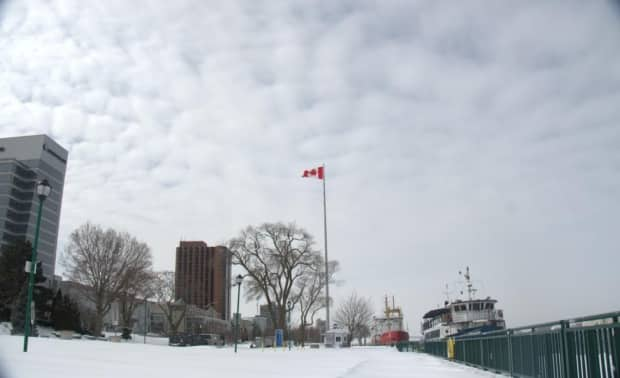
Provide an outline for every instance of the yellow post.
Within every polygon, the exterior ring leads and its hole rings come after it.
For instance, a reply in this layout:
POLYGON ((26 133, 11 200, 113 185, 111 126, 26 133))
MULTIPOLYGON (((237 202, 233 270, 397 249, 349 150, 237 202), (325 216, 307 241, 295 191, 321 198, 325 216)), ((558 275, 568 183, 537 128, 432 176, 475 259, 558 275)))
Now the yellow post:
POLYGON ((455 342, 454 338, 448 338, 447 343, 447 355, 448 359, 453 360, 455 356, 455 342))

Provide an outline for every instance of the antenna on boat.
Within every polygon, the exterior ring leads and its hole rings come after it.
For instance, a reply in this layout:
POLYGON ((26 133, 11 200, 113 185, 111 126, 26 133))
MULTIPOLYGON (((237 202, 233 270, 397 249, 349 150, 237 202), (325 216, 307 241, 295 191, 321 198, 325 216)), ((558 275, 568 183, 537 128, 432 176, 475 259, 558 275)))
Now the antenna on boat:
POLYGON ((471 279, 469 268, 467 265, 465 274, 464 274, 460 271, 459 270, 459 274, 464 276, 466 283, 468 294, 468 300, 472 300, 476 293, 477 289, 473 288, 473 285, 471 279))
POLYGON ((446 305, 450 303, 450 298, 449 293, 450 295, 449 289, 449 285, 447 284, 445 284, 445 290, 444 294, 446 295, 446 305))
POLYGON ((389 312, 388 297, 389 296, 385 295, 385 308, 384 312, 386 316, 386 318, 389 318, 390 310, 389 312))

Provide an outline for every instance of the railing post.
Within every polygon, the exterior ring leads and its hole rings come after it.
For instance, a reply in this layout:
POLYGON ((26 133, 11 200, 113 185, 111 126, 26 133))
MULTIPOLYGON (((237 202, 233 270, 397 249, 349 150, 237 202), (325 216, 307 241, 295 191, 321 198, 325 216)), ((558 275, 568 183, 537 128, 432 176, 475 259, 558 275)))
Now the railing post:
MULTIPOLYGON (((612 345, 612 350, 615 350, 615 356, 612 357, 612 361, 616 360, 613 366, 613 372, 614 376, 620 376, 620 367, 618 366, 620 363, 620 328, 615 328, 614 331, 615 340, 612 341, 613 347, 612 345)), ((620 316, 616 316, 612 318, 614 324, 618 324, 620 321, 620 316)))
POLYGON ((529 373, 533 376, 535 376, 537 372, 537 365, 536 354, 537 348, 535 348, 535 342, 534 344, 535 335, 534 337, 535 329, 534 327, 530 328, 530 333, 528 338, 530 342, 530 355, 529 362, 530 364, 528 373, 529 373))
POLYGON ((480 338, 480 366, 484 367, 484 342, 482 338, 480 338))
POLYGON ((514 376, 514 369, 513 352, 512 339, 512 335, 513 331, 508 329, 507 333, 508 353, 508 357, 509 373, 511 377, 514 376))
POLYGON ((561 323, 561 349, 562 365, 563 371, 561 375, 563 377, 571 377, 572 375, 570 369, 569 355, 568 344, 568 337, 567 332, 568 324, 566 320, 562 320, 561 323))

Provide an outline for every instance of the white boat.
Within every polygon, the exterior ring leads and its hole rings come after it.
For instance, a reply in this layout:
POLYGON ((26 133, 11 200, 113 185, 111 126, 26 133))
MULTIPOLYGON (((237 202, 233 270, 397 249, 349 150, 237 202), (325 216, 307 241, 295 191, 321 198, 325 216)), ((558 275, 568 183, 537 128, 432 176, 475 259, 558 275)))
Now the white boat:
POLYGON ((475 298, 476 289, 473 286, 468 266, 464 275, 466 281, 468 296, 467 300, 458 299, 453 301, 447 300, 444 303, 444 307, 430 310, 423 317, 421 329, 424 340, 444 339, 444 338, 492 331, 497 330, 505 329, 505 322, 503 318, 503 311, 496 308, 497 300, 487 297, 483 299, 479 299, 475 298))

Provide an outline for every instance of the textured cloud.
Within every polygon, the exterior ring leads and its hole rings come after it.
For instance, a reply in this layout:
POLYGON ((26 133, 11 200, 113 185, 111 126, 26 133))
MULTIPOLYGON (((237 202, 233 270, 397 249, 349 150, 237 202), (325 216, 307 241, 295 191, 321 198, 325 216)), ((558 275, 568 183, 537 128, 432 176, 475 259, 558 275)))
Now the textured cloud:
POLYGON ((61 225, 61 244, 71 230, 87 219, 132 232, 153 246, 157 268, 171 268, 179 238, 223 242, 247 224, 277 220, 295 220, 322 240, 321 183, 299 179, 301 169, 327 163, 330 256, 341 260, 344 285, 336 290, 337 297, 355 288, 380 304, 382 294, 394 294, 403 305, 411 329, 415 331, 422 313, 441 302, 444 283, 454 284, 457 271, 470 264, 483 294, 498 297, 511 325, 619 309, 618 297, 607 293, 620 284, 617 228, 620 223, 620 40, 618 6, 606 2, 516 3, 413 1, 378 3, 370 1, 304 2, 109 1, 92 5, 77 1, 8 1, 0 10, 0 136, 46 132, 71 151, 61 225))

